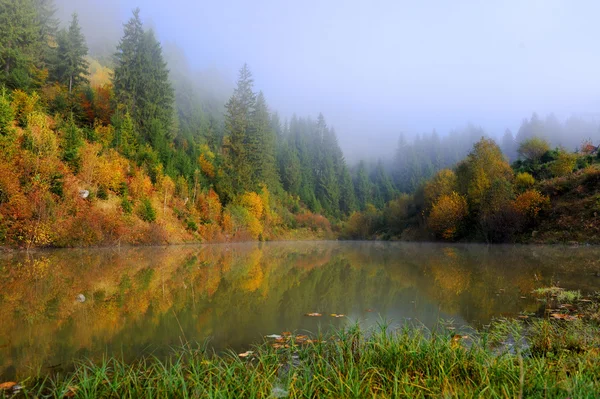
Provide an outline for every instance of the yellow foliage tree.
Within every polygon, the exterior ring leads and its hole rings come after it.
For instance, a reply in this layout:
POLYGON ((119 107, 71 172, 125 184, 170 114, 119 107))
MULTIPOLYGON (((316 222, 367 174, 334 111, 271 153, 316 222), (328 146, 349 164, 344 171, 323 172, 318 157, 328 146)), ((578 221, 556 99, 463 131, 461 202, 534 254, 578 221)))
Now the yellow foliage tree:
POLYGON ((260 195, 254 192, 246 192, 241 196, 239 200, 239 204, 245 208, 259 221, 263 216, 264 210, 264 206, 260 195))
POLYGON ((449 169, 442 169, 429 181, 426 184, 424 188, 425 203, 427 208, 430 208, 437 199, 441 196, 450 194, 457 189, 457 178, 455 172, 449 169))
POLYGON ((467 203, 464 197, 455 192, 448 195, 442 195, 434 204, 428 219, 428 225, 435 234, 445 239, 450 240, 455 238, 461 223, 468 214, 467 203))

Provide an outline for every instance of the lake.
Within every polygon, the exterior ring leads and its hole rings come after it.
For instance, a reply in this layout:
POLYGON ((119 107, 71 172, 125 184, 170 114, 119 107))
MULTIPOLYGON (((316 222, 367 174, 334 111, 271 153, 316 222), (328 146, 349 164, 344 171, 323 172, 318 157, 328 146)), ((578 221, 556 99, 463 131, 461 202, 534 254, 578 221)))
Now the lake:
POLYGON ((240 352, 267 335, 291 331, 315 333, 356 321, 368 326, 384 320, 393 324, 401 324, 408 320, 432 326, 440 319, 452 320, 456 326, 480 327, 496 317, 514 317, 523 312, 537 312, 542 305, 530 295, 535 288, 555 284, 568 289, 579 289, 585 295, 600 289, 600 247, 450 245, 374 242, 279 242, 260 243, 115 249, 75 249, 5 253, 0 256, 0 382, 25 376, 69 370, 76 359, 98 359, 110 355, 132 360, 146 354, 165 356, 173 348, 188 342, 206 342, 217 351, 231 348, 240 352), (321 312, 322 317, 307 317, 305 313, 321 312), (339 319, 330 314, 344 314, 339 319))

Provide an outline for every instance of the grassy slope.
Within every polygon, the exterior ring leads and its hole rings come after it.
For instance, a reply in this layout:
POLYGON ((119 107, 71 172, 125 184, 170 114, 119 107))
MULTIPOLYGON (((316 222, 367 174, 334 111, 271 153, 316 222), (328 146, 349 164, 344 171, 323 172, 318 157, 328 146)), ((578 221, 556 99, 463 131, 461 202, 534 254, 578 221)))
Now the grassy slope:
POLYGON ((550 197, 551 202, 550 209, 545 212, 538 226, 530 236, 524 237, 524 241, 535 243, 581 243, 600 244, 600 165, 597 164, 567 176, 543 181, 539 185, 540 191, 550 197))

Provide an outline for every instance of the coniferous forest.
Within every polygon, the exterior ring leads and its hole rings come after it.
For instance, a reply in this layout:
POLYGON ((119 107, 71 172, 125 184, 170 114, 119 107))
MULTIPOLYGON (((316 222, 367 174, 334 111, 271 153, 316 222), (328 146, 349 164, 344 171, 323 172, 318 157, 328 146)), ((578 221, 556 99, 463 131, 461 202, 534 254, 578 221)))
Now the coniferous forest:
POLYGON ((141 11, 137 8, 126 23, 112 57, 90 56, 77 14, 68 21, 58 21, 53 0, 0 0, 0 242, 6 246, 28 247, 175 243, 180 242, 325 238, 434 240, 460 240, 495 242, 540 240, 548 242, 600 240, 596 183, 599 178, 597 150, 598 123, 574 117, 561 124, 552 114, 544 120, 535 115, 524 121, 516 135, 507 130, 497 143, 481 128, 472 125, 440 136, 436 131, 409 139, 400 133, 395 158, 347 163, 334 130, 324 115, 280 117, 261 89, 255 86, 250 65, 241 65, 233 93, 223 102, 196 89, 187 76, 171 70, 156 34, 142 23, 141 11), (575 220, 587 221, 580 230, 565 229, 575 220), (576 214, 564 212, 565 208, 576 209, 576 214))

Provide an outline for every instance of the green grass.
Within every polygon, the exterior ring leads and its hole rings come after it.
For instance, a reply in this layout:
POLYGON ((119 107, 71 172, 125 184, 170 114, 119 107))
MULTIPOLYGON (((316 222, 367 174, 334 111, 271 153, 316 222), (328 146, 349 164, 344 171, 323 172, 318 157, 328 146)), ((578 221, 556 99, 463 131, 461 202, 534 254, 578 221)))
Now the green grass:
POLYGON ((291 336, 277 350, 270 341, 256 346, 252 355, 242 358, 233 352, 218 356, 203 347, 178 349, 168 360, 145 358, 131 365, 112 358, 98 363, 84 362, 77 365, 74 373, 21 382, 24 389, 16 396, 61 398, 72 396, 80 398, 271 398, 278 397, 301 398, 376 398, 399 397, 422 398, 428 397, 493 398, 576 398, 595 397, 600 390, 599 329, 595 323, 578 320, 572 322, 544 320, 527 322, 502 320, 495 322, 489 330, 463 337, 442 326, 431 331, 419 326, 404 326, 396 329, 384 324, 373 330, 363 331, 356 325, 308 343, 291 336))
POLYGON ((557 301, 561 303, 573 303, 581 299, 581 292, 578 290, 565 290, 559 287, 542 287, 544 288, 539 288, 533 291, 533 294, 538 297, 543 299, 553 297, 551 298, 556 298, 557 301))

